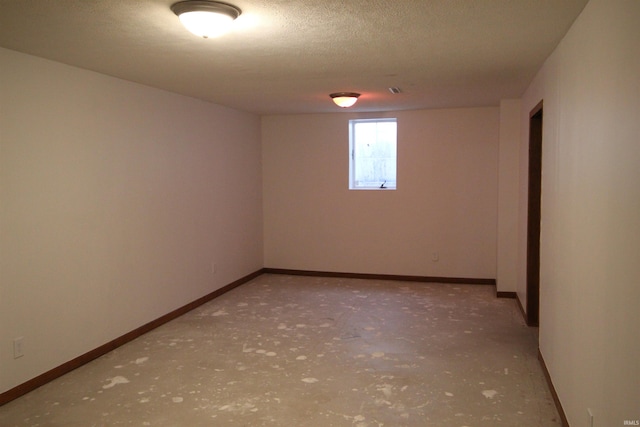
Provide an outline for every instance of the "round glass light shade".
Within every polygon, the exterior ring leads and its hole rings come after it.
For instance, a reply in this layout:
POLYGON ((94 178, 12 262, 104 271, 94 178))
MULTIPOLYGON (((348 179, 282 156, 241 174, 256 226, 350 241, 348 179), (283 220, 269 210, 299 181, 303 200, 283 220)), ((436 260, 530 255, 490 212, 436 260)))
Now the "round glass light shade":
POLYGON ((171 6, 172 11, 177 15, 182 23, 191 33, 204 38, 217 37, 229 31, 233 22, 241 13, 241 10, 229 4, 207 0, 187 0, 175 4, 171 6))
POLYGON ((196 35, 205 38, 217 37, 229 31, 233 20, 231 16, 215 12, 201 11, 196 11, 192 12, 187 12, 183 13, 179 16, 180 20, 187 30, 196 35))
POLYGON ((336 93, 329 95, 333 100, 335 104, 343 108, 347 108, 353 106, 357 101, 360 94, 356 93, 346 92, 339 92, 341 93, 336 93))

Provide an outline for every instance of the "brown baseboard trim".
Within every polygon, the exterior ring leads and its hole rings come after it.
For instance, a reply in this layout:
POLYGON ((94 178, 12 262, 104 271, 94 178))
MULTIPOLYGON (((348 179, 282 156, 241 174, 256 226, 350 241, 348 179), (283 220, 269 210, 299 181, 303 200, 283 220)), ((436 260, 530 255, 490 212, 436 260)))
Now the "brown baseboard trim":
POLYGON ((496 294, 497 298, 517 299, 517 293, 515 292, 501 291, 497 291, 496 294))
POLYGON ((516 294, 516 299, 518 307, 523 318, 527 326, 535 326, 529 324, 526 312, 519 297, 516 294))
POLYGON ((549 372, 546 365, 543 356, 538 348, 538 359, 543 370, 544 375, 548 385, 553 398, 554 402, 559 414, 561 419, 562 427, 570 427, 567 418, 560 401, 555 389, 549 372))
POLYGON ((317 271, 286 269, 274 268, 264 268, 262 272, 273 274, 292 275, 322 277, 353 278, 359 279, 378 280, 387 280, 436 283, 459 284, 488 285, 496 285, 496 279, 470 278, 434 277, 426 276, 395 275, 381 274, 355 273, 317 271))
POLYGON ((263 269, 260 269, 192 302, 158 318, 115 339, 42 374, 5 392, 0 394, 0 406, 28 393, 45 384, 113 350, 164 324, 181 316, 194 309, 251 280, 263 274, 263 269))

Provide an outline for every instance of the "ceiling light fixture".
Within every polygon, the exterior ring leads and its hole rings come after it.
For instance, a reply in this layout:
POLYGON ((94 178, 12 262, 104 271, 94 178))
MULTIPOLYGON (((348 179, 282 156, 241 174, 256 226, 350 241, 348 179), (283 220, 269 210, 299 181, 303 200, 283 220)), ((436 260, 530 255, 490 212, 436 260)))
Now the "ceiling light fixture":
POLYGON ((347 108, 353 106, 357 101, 360 94, 351 92, 340 92, 336 93, 329 94, 333 100, 335 104, 343 108, 347 108))
POLYGON ((241 13, 240 9, 232 5, 215 1, 207 1, 189 0, 176 3, 171 6, 171 10, 179 17, 181 22, 191 33, 204 38, 217 37, 227 32, 230 28, 232 23, 241 13))

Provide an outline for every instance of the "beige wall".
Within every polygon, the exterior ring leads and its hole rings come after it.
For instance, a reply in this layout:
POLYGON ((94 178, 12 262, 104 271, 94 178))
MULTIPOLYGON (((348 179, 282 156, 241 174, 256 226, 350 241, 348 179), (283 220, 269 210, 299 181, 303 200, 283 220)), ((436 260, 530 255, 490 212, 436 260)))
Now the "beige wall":
POLYGON ((521 133, 520 124, 521 102, 518 98, 514 100, 502 100, 500 106, 500 128, 499 151, 498 210, 497 247, 497 290, 503 292, 515 292, 518 279, 518 236, 519 190, 519 162, 521 133))
POLYGON ((0 48, 0 274, 0 393, 9 389, 137 327, 262 267, 262 245, 260 125, 259 117, 10 51, 0 48), (12 339, 23 336, 25 357, 13 360, 12 339))
POLYGON ((499 108, 471 108, 446 110, 406 111, 374 115, 342 113, 313 115, 266 116, 262 118, 265 267, 344 272, 475 278, 496 278, 496 251, 499 108), (398 117, 398 189, 394 191, 348 191, 348 119, 367 117, 398 117), (440 254, 437 262, 432 261, 433 252, 440 254))
MULTIPOLYGON (((591 0, 523 96, 522 111, 521 177, 526 177, 528 112, 544 98, 543 165, 541 258, 540 348, 572 427, 588 426, 588 407, 594 415, 594 426, 619 426, 626 420, 640 419, 640 204, 640 29, 640 2, 620 0, 591 0)), ((526 240, 526 182, 521 182, 520 261, 519 295, 525 295, 524 269, 526 264, 523 258, 526 240)))

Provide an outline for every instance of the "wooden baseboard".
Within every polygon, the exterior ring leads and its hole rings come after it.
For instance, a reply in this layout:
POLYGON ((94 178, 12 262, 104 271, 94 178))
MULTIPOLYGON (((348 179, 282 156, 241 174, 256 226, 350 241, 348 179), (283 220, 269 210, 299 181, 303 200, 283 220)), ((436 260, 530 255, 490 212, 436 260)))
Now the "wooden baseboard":
POLYGON ((5 392, 0 394, 0 406, 5 404, 95 359, 125 344, 162 325, 181 316, 194 309, 247 282, 263 274, 263 269, 260 269, 192 302, 158 318, 115 339, 42 374, 5 392))
POLYGON ((531 322, 530 320, 519 297, 516 294, 516 300, 518 304, 519 309, 527 326, 532 327, 537 327, 540 325, 536 322, 531 322))
POLYGON ((379 274, 357 273, 335 272, 301 270, 274 268, 264 268, 262 272, 272 274, 295 275, 305 276, 326 277, 349 278, 376 280, 393 280, 400 281, 421 282, 440 283, 455 284, 496 285, 496 279, 474 278, 463 278, 441 277, 422 276, 400 275, 379 274))
POLYGON ((520 298, 516 295, 516 299, 518 307, 525 322, 529 326, 528 324, 526 312, 521 302, 520 298))
POLYGON ((543 357, 539 349, 538 350, 538 359, 543 370, 544 375, 548 385, 554 401, 556 407, 560 416, 562 424, 562 427, 570 427, 567 418, 560 401, 554 386, 549 372, 543 357))
POLYGON ((517 293, 515 292, 501 291, 497 291, 496 294, 497 298, 516 299, 517 299, 517 293))

